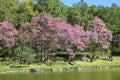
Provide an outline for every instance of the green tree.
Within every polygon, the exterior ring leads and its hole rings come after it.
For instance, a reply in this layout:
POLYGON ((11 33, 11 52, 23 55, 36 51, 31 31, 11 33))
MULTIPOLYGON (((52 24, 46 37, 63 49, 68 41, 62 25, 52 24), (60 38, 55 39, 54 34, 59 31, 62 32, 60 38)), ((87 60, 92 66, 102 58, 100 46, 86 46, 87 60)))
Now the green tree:
POLYGON ((55 17, 60 17, 65 19, 67 15, 67 13, 68 7, 63 4, 60 0, 38 0, 38 3, 36 4, 36 8, 35 8, 38 12, 43 13, 49 13, 55 17))
POLYGON ((8 21, 15 24, 17 21, 17 15, 16 10, 17 12, 18 5, 16 1, 17 0, 0 0, 0 22, 4 21, 8 21))
POLYGON ((33 11, 34 5, 34 1, 32 0, 24 0, 23 2, 19 2, 19 6, 17 10, 17 12, 18 16, 17 14, 18 22, 17 26, 24 25, 24 23, 30 22, 32 17, 33 17, 34 13, 34 9, 33 11))
POLYGON ((91 21, 93 19, 93 15, 91 14, 89 14, 89 7, 87 3, 85 2, 83 1, 85 0, 81 0, 81 1, 75 4, 73 4, 73 7, 69 8, 68 17, 67 18, 69 23, 71 23, 73 25, 78 24, 84 26, 85 31, 86 30, 89 29, 91 24, 92 24, 91 21))
POLYGON ((110 30, 112 30, 113 34, 115 34, 119 32, 120 30, 119 26, 120 22, 119 20, 120 16, 119 17, 120 11, 120 10, 118 6, 114 3, 113 3, 111 7, 98 6, 97 8, 97 12, 95 16, 97 16, 101 18, 105 23, 110 30))

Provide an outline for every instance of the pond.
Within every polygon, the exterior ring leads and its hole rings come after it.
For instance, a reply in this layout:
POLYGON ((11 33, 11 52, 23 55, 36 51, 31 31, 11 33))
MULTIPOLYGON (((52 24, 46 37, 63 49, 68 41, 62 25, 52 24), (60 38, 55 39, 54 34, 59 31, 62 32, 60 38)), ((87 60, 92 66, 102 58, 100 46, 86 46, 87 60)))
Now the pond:
POLYGON ((118 69, 109 69, 99 70, 95 70, 89 71, 91 70, 87 71, 72 71, 56 72, 47 72, 33 73, 29 72, 23 73, 14 73, 0 74, 0 80, 120 80, 120 68, 116 68, 118 69))

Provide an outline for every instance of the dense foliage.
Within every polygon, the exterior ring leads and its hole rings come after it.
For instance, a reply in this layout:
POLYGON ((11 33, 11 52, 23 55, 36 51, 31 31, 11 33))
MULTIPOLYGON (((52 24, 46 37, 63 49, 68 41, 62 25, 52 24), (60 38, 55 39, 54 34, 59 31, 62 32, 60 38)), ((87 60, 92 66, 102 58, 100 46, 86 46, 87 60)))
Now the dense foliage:
POLYGON ((109 7, 99 6, 91 5, 93 6, 88 6, 88 4, 82 0, 80 2, 76 3, 71 7, 65 5, 59 0, 34 0, 37 1, 35 4, 33 0, 25 0, 21 2, 20 0, 0 0, 0 53, 1 51, 0 56, 2 58, 11 58, 20 62, 22 61, 25 62, 38 58, 40 59, 40 55, 42 59, 43 60, 47 61, 50 56, 53 53, 57 51, 64 51, 70 54, 74 54, 78 51, 86 51, 91 52, 91 50, 93 54, 98 50, 108 50, 110 53, 109 49, 110 50, 114 53, 115 52, 119 53, 120 52, 119 47, 120 49, 120 27, 120 20, 119 22, 120 16, 120 7, 118 6, 114 3, 109 7))
POLYGON ((85 37, 85 32, 81 26, 77 25, 73 26, 66 22, 67 21, 62 20, 59 18, 54 18, 52 17, 48 14, 47 14, 42 13, 37 15, 32 19, 31 25, 30 25, 31 27, 34 31, 34 36, 30 36, 33 38, 30 38, 32 43, 36 45, 40 50, 43 56, 46 56, 57 49, 61 49, 61 50, 65 49, 69 51, 72 50, 71 47, 71 45, 73 45, 77 47, 79 49, 83 50, 84 46, 85 48, 84 41, 85 43, 84 35, 85 37))
POLYGON ((18 36, 18 31, 16 30, 12 24, 6 21, 2 22, 0 24, 0 50, 1 54, 0 55, 2 56, 6 56, 4 55, 11 56, 8 54, 11 54, 11 51, 7 51, 10 49, 15 46, 17 42, 16 40, 17 34, 18 36), (5 55, 4 53, 5 51, 5 55))

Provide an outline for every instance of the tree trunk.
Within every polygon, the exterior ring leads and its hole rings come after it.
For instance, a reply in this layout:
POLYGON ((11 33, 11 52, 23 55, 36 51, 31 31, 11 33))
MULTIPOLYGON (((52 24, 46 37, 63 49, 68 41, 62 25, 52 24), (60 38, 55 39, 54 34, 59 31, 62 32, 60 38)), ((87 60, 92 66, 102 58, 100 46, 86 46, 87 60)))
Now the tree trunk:
POLYGON ((91 48, 93 49, 92 52, 91 62, 93 62, 93 60, 95 56, 95 48, 91 48))
POLYGON ((95 53, 93 52, 92 54, 91 61, 92 63, 95 56, 95 53))

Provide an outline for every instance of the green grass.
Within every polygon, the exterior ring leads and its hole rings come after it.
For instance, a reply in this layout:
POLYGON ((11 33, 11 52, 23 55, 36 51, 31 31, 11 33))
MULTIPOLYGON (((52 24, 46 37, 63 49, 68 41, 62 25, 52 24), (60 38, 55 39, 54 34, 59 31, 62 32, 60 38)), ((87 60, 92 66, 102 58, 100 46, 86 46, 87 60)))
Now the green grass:
POLYGON ((85 62, 77 60, 76 60, 74 65, 71 65, 67 63, 69 62, 60 61, 52 62, 52 63, 48 65, 43 63, 37 64, 30 64, 29 66, 27 65, 15 65, 16 67, 11 68, 13 67, 9 67, 13 64, 7 66, 1 65, 0 66, 0 71, 4 71, 15 70, 28 70, 32 68, 40 68, 44 69, 59 68, 75 68, 73 67, 78 68, 84 68, 98 66, 109 66, 120 65, 120 57, 113 57, 113 61, 107 61, 100 59, 96 60, 91 63, 89 62, 85 62), (17 66, 21 66, 22 67, 17 67, 17 66))

